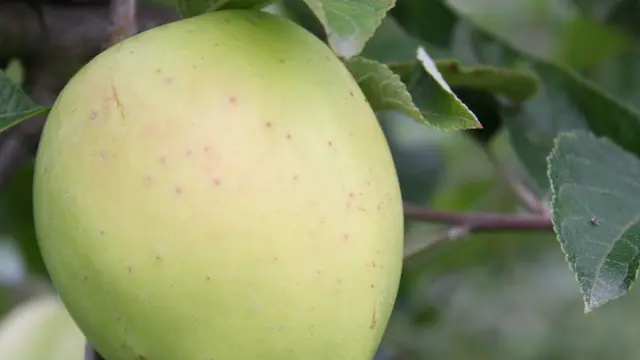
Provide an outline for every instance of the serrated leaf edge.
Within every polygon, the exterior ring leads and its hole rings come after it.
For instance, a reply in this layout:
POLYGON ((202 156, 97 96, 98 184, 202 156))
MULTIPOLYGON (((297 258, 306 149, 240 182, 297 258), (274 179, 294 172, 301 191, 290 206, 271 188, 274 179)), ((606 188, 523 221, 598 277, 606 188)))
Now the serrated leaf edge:
POLYGON ((451 89, 448 83, 444 79, 444 78, 438 69, 436 63, 428 54, 424 47, 420 46, 417 49, 416 59, 417 58, 419 63, 423 66, 425 70, 431 77, 435 79, 438 84, 453 97, 454 101, 461 105, 466 109, 468 113, 472 115, 477 125, 476 129, 482 129, 483 126, 475 114, 468 108, 466 104, 459 99, 451 89))
POLYGON ((354 57, 360 54, 369 40, 374 36, 375 32, 379 27, 389 11, 396 6, 397 0, 391 0, 390 4, 386 8, 382 10, 382 14, 372 21, 373 26, 368 36, 366 36, 362 42, 358 44, 358 48, 351 54, 340 54, 335 43, 332 36, 334 33, 328 22, 328 19, 324 10, 323 0, 303 0, 305 3, 316 17, 323 25, 330 46, 335 53, 347 59, 354 57), (321 6, 315 6, 309 2, 318 1, 321 6), (319 14, 315 9, 323 11, 319 14))
MULTIPOLYGON (((416 120, 413 115, 406 114, 415 121, 423 125, 425 125, 433 129, 437 129, 437 127, 429 122, 427 120, 422 114, 422 111, 416 106, 412 96, 408 89, 406 85, 398 74, 391 70, 387 64, 382 63, 375 60, 366 58, 361 56, 355 56, 344 61, 346 62, 355 62, 359 61, 366 64, 369 64, 380 67, 385 74, 385 76, 389 76, 402 86, 401 94, 405 96, 411 101, 410 110, 413 112, 420 118, 416 120)), ((376 112, 390 111, 385 109, 376 112)), ((360 83, 360 79, 356 79, 356 83, 360 83)), ((395 109, 394 109, 394 111, 400 111, 395 109)))
POLYGON ((558 202, 555 184, 552 176, 553 166, 553 160, 556 156, 560 142, 564 139, 575 138, 580 135, 586 136, 601 142, 607 142, 613 145, 618 145, 613 141, 606 137, 600 137, 590 132, 582 130, 575 130, 558 133, 554 139, 554 144, 550 153, 547 157, 547 177, 549 181, 551 194, 550 205, 550 211, 553 230, 556 235, 556 239, 560 244, 561 249, 565 256, 565 260, 573 274, 583 297, 584 309, 585 314, 589 313, 598 308, 608 303, 621 297, 630 290, 635 282, 631 283, 626 293, 615 296, 604 302, 594 303, 589 300, 589 295, 584 291, 581 283, 580 283, 575 265, 570 260, 570 256, 566 249, 566 242, 561 236, 559 231, 557 219, 556 204, 558 202))

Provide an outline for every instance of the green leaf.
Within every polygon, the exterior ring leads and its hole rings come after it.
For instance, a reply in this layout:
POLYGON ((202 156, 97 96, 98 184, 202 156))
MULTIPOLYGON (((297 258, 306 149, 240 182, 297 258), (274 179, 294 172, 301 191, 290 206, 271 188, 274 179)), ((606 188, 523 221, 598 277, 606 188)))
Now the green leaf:
POLYGON ((502 114, 504 123, 509 132, 509 137, 514 150, 531 176, 541 190, 547 189, 549 185, 547 174, 547 158, 553 146, 554 139, 558 133, 573 130, 588 130, 589 126, 584 114, 579 110, 563 85, 563 81, 551 68, 531 66, 538 75, 542 84, 538 93, 531 101, 517 105, 502 108, 502 114))
POLYGON ((510 127, 514 145, 522 157, 532 156, 536 158, 537 163, 535 171, 539 176, 545 165, 544 160, 551 149, 554 138, 558 132, 572 130, 589 129, 598 135, 610 138, 626 150, 640 155, 640 144, 637 140, 637 136, 640 132, 640 114, 637 110, 627 106, 606 93, 594 84, 588 82, 571 70, 550 64, 538 63, 533 65, 534 69, 543 79, 547 88, 541 96, 523 107, 524 112, 512 114, 507 122, 510 127), (522 148, 532 146, 538 148, 537 153, 523 155, 522 148))
POLYGON ((420 47, 417 54, 418 62, 409 69, 405 67, 394 68, 399 71, 402 79, 411 94, 415 104, 420 109, 422 114, 429 122, 439 129, 444 130, 459 130, 477 128, 482 128, 482 125, 466 105, 457 98, 439 71, 435 62, 427 53, 424 48, 420 47))
POLYGON ((540 81, 539 91, 533 99, 524 103, 504 108, 503 120, 508 129, 513 147, 530 174, 534 178, 541 189, 548 189, 548 182, 546 172, 547 166, 546 159, 553 145, 553 140, 558 133, 573 130, 590 130, 598 135, 608 137, 629 151, 640 155, 640 144, 634 135, 640 133, 640 112, 613 97, 594 83, 583 78, 575 71, 564 66, 525 57, 507 45, 496 41, 486 34, 476 33, 473 38, 475 50, 480 61, 497 66, 518 68, 535 74, 540 81))
POLYGON ((610 93, 618 100, 631 106, 635 104, 640 104, 640 82, 636 80, 640 78, 640 45, 635 50, 605 62, 600 63, 595 67, 590 69, 587 75, 589 80, 593 81, 610 93))
POLYGON ((521 52, 538 59, 551 61, 576 68, 584 68, 620 54, 634 47, 633 39, 621 31, 584 17, 570 0, 548 0, 526 1, 498 0, 446 0, 447 4, 459 14, 471 20, 475 25, 521 52))
POLYGON ((393 72, 385 65, 376 61, 356 56, 345 61, 346 66, 355 78, 371 106, 376 113, 393 112, 401 112, 416 121, 424 124, 431 125, 422 115, 419 109, 414 105, 410 94, 398 75, 393 72))
POLYGON ((376 61, 359 57, 355 57, 344 61, 363 91, 374 111, 379 114, 389 112, 400 112, 416 121, 432 127, 444 130, 456 130, 481 127, 474 114, 450 91, 447 84, 442 81, 436 69, 427 63, 428 66, 423 66, 424 62, 416 62, 412 64, 408 79, 410 85, 409 90, 398 74, 393 72, 389 67, 376 61), (414 101, 419 105, 415 106, 414 101))
POLYGON ((596 137, 586 132, 572 132, 558 135, 553 152, 549 157, 549 178, 552 190, 552 216, 555 229, 570 266, 575 273, 583 295, 586 313, 598 307, 627 293, 636 278, 640 257, 640 159, 624 150, 609 139, 596 137))
POLYGON ((324 42, 327 42, 325 29, 324 26, 317 17, 311 10, 304 1, 298 0, 280 0, 285 17, 291 20, 306 29, 324 42))
POLYGON ((410 34, 444 50, 450 47, 454 36, 455 29, 458 24, 458 16, 448 7, 441 1, 409 0, 400 0, 390 11, 391 16, 410 34), (428 21, 424 20, 428 17, 428 21))
POLYGON ((22 90, 19 86, 12 81, 3 71, 0 71, 0 133, 17 124, 32 117, 42 114, 49 110, 49 107, 44 107, 36 105, 22 90))
POLYGON ((535 95, 538 89, 538 83, 537 78, 533 75, 522 71, 482 65, 464 67, 458 60, 438 60, 437 67, 445 80, 451 87, 460 87, 471 88, 501 94, 513 102, 523 102, 528 100, 535 95))
POLYGON ((19 59, 13 58, 8 63, 4 71, 7 77, 9 77, 16 85, 21 86, 23 85, 25 75, 24 73, 25 71, 23 65, 19 59))
POLYGON ((228 9, 260 9, 274 2, 276 0, 175 0, 178 9, 183 17, 193 17, 204 13, 228 9))
POLYGON ((414 61, 416 56, 416 49, 423 44, 421 41, 409 35, 393 17, 387 16, 378 28, 372 38, 368 41, 360 55, 360 56, 378 61, 383 63, 406 62, 414 61))
POLYGON ((321 22, 324 26, 326 33, 328 37, 328 41, 333 50, 342 57, 349 58, 358 54, 361 52, 365 44, 373 35, 388 11, 394 4, 396 0, 304 0, 309 7, 321 22))

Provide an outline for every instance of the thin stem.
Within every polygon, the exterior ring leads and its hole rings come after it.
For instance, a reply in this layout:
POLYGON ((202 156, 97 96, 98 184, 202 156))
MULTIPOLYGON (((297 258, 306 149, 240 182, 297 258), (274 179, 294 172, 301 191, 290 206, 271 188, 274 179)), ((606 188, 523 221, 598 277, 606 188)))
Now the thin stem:
POLYGON ((421 206, 405 203, 404 206, 404 212, 405 218, 414 220, 443 223, 451 225, 448 229, 422 241, 417 244, 413 244, 405 248, 404 258, 407 259, 416 255, 434 246, 444 242, 457 240, 476 232, 498 230, 518 230, 541 231, 553 231, 553 225, 549 216, 538 214, 525 214, 527 215, 513 214, 483 213, 463 213, 449 212, 430 209, 421 206))
POLYGON ((463 225, 453 226, 431 237, 424 240, 417 244, 412 244, 412 246, 405 248, 404 253, 404 258, 405 260, 414 256, 431 247, 439 244, 445 242, 457 240, 467 236, 470 232, 470 227, 463 225))
POLYGON ((136 14, 137 4, 137 0, 111 0, 111 7, 112 27, 110 39, 110 45, 115 45, 126 38, 135 34, 138 30, 136 14))
POLYGON ((533 214, 529 215, 488 213, 459 213, 442 211, 429 209, 421 206, 405 203, 404 208, 405 217, 409 219, 425 221, 446 223, 454 225, 463 225, 469 227, 470 231, 485 230, 543 230, 545 231, 554 230, 550 218, 544 215, 533 214))

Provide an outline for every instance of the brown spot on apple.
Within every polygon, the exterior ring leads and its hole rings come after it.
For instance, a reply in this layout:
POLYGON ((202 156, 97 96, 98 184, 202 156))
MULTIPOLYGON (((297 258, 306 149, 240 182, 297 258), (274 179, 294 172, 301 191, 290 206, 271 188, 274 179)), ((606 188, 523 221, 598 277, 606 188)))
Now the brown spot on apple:
POLYGON ((374 308, 371 321, 370 328, 372 330, 376 328, 377 324, 377 322, 376 309, 374 308))

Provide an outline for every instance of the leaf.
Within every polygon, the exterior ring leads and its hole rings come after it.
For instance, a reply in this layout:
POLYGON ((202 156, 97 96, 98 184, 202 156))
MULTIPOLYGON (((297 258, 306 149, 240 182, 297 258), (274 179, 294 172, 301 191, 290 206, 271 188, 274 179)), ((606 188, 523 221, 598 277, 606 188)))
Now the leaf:
POLYGON ((547 158, 553 146, 554 139, 558 133, 573 130, 588 130, 589 126, 587 121, 564 88, 561 81, 554 72, 545 71, 545 68, 536 68, 535 65, 531 65, 532 70, 536 70, 542 84, 536 96, 528 102, 514 106, 503 107, 502 112, 503 121, 507 129, 512 147, 529 173, 536 182, 539 189, 544 190, 549 186, 547 174, 547 158))
POLYGON ((511 126, 514 146, 518 149, 536 142, 538 149, 537 160, 539 164, 537 172, 544 166, 543 160, 551 150, 553 138, 561 131, 589 129, 597 135, 610 138, 626 150, 640 155, 640 144, 637 140, 637 136, 640 132, 640 112, 622 103, 606 93, 594 84, 588 82, 571 70, 550 64, 537 63, 533 65, 535 70, 545 81, 547 89, 545 93, 546 97, 540 97, 524 106, 524 113, 515 116, 511 116, 512 120, 506 123, 511 126), (528 139, 520 138, 517 131, 529 132, 528 139))
POLYGON ((20 87, 11 80, 4 72, 0 70, 0 133, 17 124, 32 117, 42 114, 49 110, 49 107, 38 106, 24 93, 20 87))
MULTIPOLYGON (((451 54, 429 45, 423 45, 422 41, 407 33, 399 23, 392 17, 387 17, 367 44, 360 56, 374 59, 384 63, 409 63, 415 61, 415 51, 421 46, 425 48, 431 57, 435 59, 437 69, 448 84, 452 87, 462 87, 475 89, 503 95, 513 102, 523 102, 534 96, 537 90, 538 82, 534 74, 514 69, 493 67, 486 65, 465 66, 461 61, 454 59, 451 54)), ((411 1, 405 4, 419 4, 411 1)))
POLYGON ((424 117, 438 128, 444 130, 458 130, 476 128, 482 128, 482 124, 478 120, 474 114, 457 97, 453 92, 439 71, 435 63, 427 53, 424 48, 420 47, 417 54, 418 60, 417 66, 413 66, 412 71, 406 72, 403 80, 406 84, 418 108, 420 108, 424 117))
POLYGON ((397 111, 406 115, 418 122, 431 125, 422 115, 420 111, 413 103, 411 96, 398 75, 393 72, 384 64, 368 59, 356 56, 345 61, 347 67, 354 77, 362 90, 371 106, 376 113, 392 112, 397 111))
POLYGON ((324 26, 317 17, 311 10, 304 1, 298 0, 280 0, 285 17, 291 20, 306 29, 324 42, 327 42, 325 29, 324 26))
POLYGON ((19 59, 14 58, 10 59, 4 71, 7 77, 8 77, 17 85, 21 87, 24 81, 25 71, 23 65, 19 59))
POLYGON ((416 56, 416 49, 421 45, 421 41, 407 34, 397 21, 393 17, 387 16, 377 29, 372 38, 368 41, 360 55, 360 56, 378 61, 384 63, 410 62, 415 60, 416 56))
POLYGON ((183 17, 193 17, 204 13, 228 9, 260 9, 274 2, 276 0, 175 0, 178 9, 183 17))
POLYGON ((349 58, 358 54, 361 52, 365 44, 373 35, 388 11, 394 4, 396 0, 303 0, 305 2, 324 26, 328 41, 333 50, 342 57, 349 58))
POLYGON ((409 0, 400 0, 390 11, 391 16, 410 34, 442 49, 449 48, 453 39, 455 29, 458 23, 458 16, 447 6, 441 1, 409 0), (424 21, 427 16, 429 21, 424 21))
POLYGON ((632 154, 627 152, 607 138, 598 138, 586 132, 561 133, 557 138, 555 147, 549 158, 549 178, 553 195, 551 203, 554 227, 571 268, 575 273, 584 297, 585 312, 589 312, 627 293, 635 280, 640 258, 640 159, 632 154))
POLYGON ((570 0, 548 0, 526 1, 498 0, 446 0, 447 4, 459 14, 471 20, 475 25, 521 52, 537 59, 555 62, 576 68, 585 68, 629 50, 634 46, 633 39, 621 31, 584 17, 570 0))
POLYGON ((417 62, 411 66, 412 70, 408 79, 413 86, 407 87, 399 75, 393 72, 389 67, 376 61, 359 57, 355 57, 344 61, 363 91, 374 111, 379 114, 389 112, 399 112, 420 123, 444 130, 456 130, 472 128, 478 128, 480 124, 473 113, 468 110, 464 104, 460 102, 441 79, 436 80, 434 77, 438 76, 437 69, 430 69, 433 73, 427 73, 426 68, 417 62), (416 106, 414 101, 421 105, 416 106), (414 91, 419 97, 414 96, 414 91))
POLYGON ((640 45, 635 50, 605 62, 600 63, 595 67, 590 69, 588 76, 589 80, 593 81, 604 89, 612 94, 617 100, 629 105, 640 104, 640 83, 636 80, 640 78, 640 45))
POLYGON ((533 99, 518 105, 504 108, 503 120, 509 131, 512 145, 530 174, 536 181, 541 190, 548 188, 546 159, 553 145, 553 140, 558 133, 573 130, 590 130, 598 135, 608 137, 629 151, 640 155, 640 144, 634 135, 640 133, 640 112, 611 96, 594 83, 583 78, 576 72, 564 66, 525 57, 507 45, 496 41, 486 34, 476 33, 473 38, 476 54, 482 62, 501 67, 516 67, 535 74, 540 81, 539 91, 533 99))
POLYGON ((523 102, 528 100, 535 95, 538 89, 538 83, 537 79, 534 75, 517 70, 480 65, 464 67, 458 60, 438 60, 437 67, 445 80, 452 87, 460 87, 471 88, 501 94, 514 102, 523 102))

